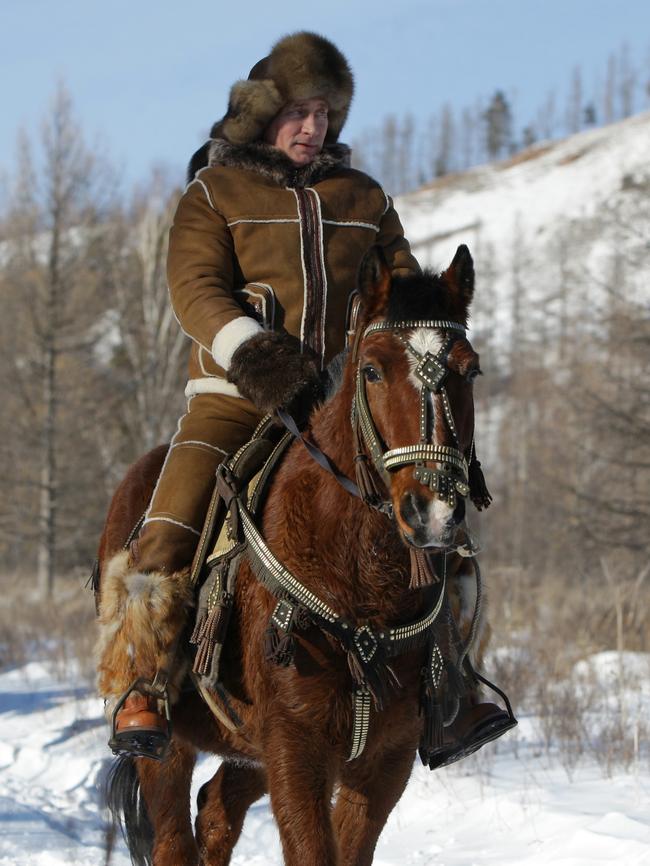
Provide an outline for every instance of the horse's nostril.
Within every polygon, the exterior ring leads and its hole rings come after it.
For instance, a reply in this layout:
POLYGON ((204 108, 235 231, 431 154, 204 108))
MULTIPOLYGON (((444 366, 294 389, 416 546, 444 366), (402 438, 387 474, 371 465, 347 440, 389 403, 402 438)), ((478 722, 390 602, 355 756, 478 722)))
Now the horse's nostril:
POLYGON ((412 491, 407 491, 402 498, 400 505, 400 513, 402 518, 407 525, 414 530, 420 529, 427 524, 427 515, 428 503, 423 497, 412 491))

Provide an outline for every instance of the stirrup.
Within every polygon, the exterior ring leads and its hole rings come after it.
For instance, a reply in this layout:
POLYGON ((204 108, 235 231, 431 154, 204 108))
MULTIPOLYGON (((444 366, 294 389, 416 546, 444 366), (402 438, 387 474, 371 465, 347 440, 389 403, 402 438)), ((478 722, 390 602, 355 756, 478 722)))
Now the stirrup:
POLYGON ((438 748, 428 753, 427 762, 429 769, 434 770, 451 764, 472 754, 488 743, 493 741, 502 736, 518 724, 517 720, 509 713, 502 710, 500 714, 495 714, 480 722, 463 737, 454 742, 443 744, 438 748))
POLYGON ((465 663, 473 677, 499 695, 505 703, 506 711, 501 711, 500 715, 495 714, 481 721, 464 736, 454 742, 444 743, 439 747, 421 755, 422 762, 432 770, 447 766, 472 754, 488 743, 497 739, 518 725, 509 699, 505 692, 474 669, 467 658, 465 663))
POLYGON ((120 698, 112 711, 111 724, 111 735, 108 744, 114 755, 131 755, 137 757, 146 757, 161 761, 165 758, 170 744, 172 729, 170 707, 166 678, 159 684, 157 675, 153 682, 143 678, 137 678, 120 698), (147 695, 163 703, 166 726, 166 731, 153 728, 144 728, 126 729, 122 731, 117 731, 117 716, 129 697, 135 692, 142 695, 147 695))

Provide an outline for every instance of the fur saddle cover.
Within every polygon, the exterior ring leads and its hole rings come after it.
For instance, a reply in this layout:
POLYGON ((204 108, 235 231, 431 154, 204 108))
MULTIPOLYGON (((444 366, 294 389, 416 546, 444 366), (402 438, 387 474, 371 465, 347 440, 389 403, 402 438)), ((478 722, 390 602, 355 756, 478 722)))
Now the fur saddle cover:
POLYGON ((289 432, 283 432, 269 415, 260 424, 249 441, 218 468, 217 481, 191 571, 191 580, 198 595, 198 600, 195 625, 190 641, 196 648, 193 670, 204 687, 214 688, 219 681, 219 663, 233 606, 236 577, 246 546, 239 531, 237 511, 232 502, 235 493, 243 499, 250 514, 255 518, 261 513, 270 478, 293 438, 289 432))

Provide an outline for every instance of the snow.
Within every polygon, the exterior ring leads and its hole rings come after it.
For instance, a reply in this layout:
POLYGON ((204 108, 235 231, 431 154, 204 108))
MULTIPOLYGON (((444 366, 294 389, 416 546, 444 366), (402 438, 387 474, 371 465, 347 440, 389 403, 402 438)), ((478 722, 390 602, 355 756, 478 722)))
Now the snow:
MULTIPOLYGON (((622 866, 650 866, 650 762, 644 750, 628 772, 617 771, 608 778, 593 758, 582 758, 568 776, 553 745, 549 751, 542 744, 537 718, 523 712, 517 731, 453 767, 432 774, 417 763, 406 791, 382 833, 375 859, 377 866, 449 866, 475 864, 506 866, 579 866, 606 863, 622 866)), ((99 782, 110 760, 101 702, 71 678, 59 680, 47 662, 34 662, 0 674, 0 866, 87 866, 104 863, 105 819, 100 806, 99 782)), ((282 863, 278 836, 266 797, 251 809, 233 859, 234 866, 269 866, 282 863)), ((650 655, 599 653, 577 663, 576 676, 597 680, 605 691, 614 687, 613 679, 621 669, 646 701, 643 709, 646 719, 650 705, 650 655)), ((219 758, 204 755, 195 774, 194 793, 217 769, 219 758)), ((115 866, 128 866, 130 860, 121 843, 112 860, 115 866)))
POLYGON ((594 216, 605 202, 620 192, 625 183, 638 182, 647 177, 647 161, 650 144, 650 113, 646 112, 615 124, 578 134, 557 142, 543 142, 507 161, 478 167, 459 175, 446 176, 421 190, 398 198, 399 212, 414 250, 423 255, 432 266, 436 251, 442 246, 453 253, 457 236, 462 235, 469 244, 477 232, 494 243, 502 243, 515 226, 519 233, 532 237, 549 232, 559 220, 586 220, 594 216))
POLYGON ((625 272, 627 292, 649 300, 650 275, 647 252, 647 191, 649 182, 650 111, 616 123, 557 141, 540 143, 504 162, 481 166, 459 175, 447 175, 422 189, 396 198, 396 206, 413 250, 421 264, 441 271, 449 264, 459 243, 467 243, 475 261, 477 280, 472 322, 485 343, 488 338, 507 351, 516 310, 531 332, 551 336, 560 318, 567 313, 581 317, 599 298, 603 283, 624 258, 630 263, 625 272))

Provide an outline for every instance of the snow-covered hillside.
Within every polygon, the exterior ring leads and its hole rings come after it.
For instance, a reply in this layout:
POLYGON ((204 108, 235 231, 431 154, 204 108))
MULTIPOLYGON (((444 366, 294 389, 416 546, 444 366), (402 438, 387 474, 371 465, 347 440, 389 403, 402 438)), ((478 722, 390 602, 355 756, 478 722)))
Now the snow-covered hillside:
POLYGON ((605 278, 618 249, 627 258, 645 249, 645 260, 632 276, 638 289, 650 298, 650 257, 647 252, 650 227, 648 196, 650 189, 650 112, 604 127, 578 134, 561 141, 540 143, 504 162, 479 167, 462 174, 445 176, 427 187, 398 199, 396 204, 415 253, 421 263, 439 269, 447 265, 459 243, 466 243, 474 255, 478 275, 474 322, 478 330, 498 331, 507 339, 516 304, 524 321, 534 313, 554 319, 566 294, 571 312, 588 298, 605 278))
MULTIPOLYGON (((605 863, 620 866, 650 866, 650 769, 646 755, 635 762, 631 772, 605 778, 600 767, 586 757, 573 768, 571 781, 551 748, 546 750, 537 718, 523 715, 518 728, 499 743, 485 748, 480 756, 432 774, 417 764, 406 792, 382 833, 375 860, 376 866, 448 866, 475 864, 506 866, 592 866, 605 863)), ((101 866, 104 862, 105 826, 99 803, 99 782, 109 757, 107 735, 100 702, 73 681, 57 681, 46 663, 35 663, 0 674, 0 866, 101 866)), ((250 810, 232 866, 278 866, 282 861, 278 837, 266 798, 250 810)), ((650 712, 650 660, 630 653, 621 663, 644 677, 638 690, 650 712)), ((605 690, 611 688, 612 654, 601 654, 590 661, 605 690)), ((215 772, 218 759, 205 756, 196 775, 194 791, 215 772)), ((114 866, 128 866, 129 857, 121 845, 111 861, 114 866)))

